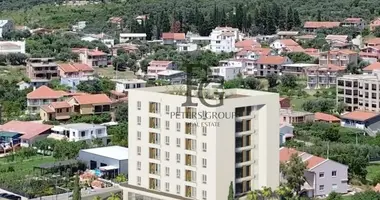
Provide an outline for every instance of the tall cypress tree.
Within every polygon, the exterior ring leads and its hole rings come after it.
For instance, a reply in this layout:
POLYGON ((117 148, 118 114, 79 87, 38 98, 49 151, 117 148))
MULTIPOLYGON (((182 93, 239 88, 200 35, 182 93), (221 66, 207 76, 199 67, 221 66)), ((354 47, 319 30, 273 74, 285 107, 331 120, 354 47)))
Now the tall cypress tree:
POLYGON ((231 180, 229 188, 228 200, 234 200, 234 192, 233 187, 233 183, 231 180))
POLYGON ((297 10, 294 10, 293 15, 294 28, 295 27, 300 27, 301 26, 301 22, 299 14, 297 10))
POLYGON ((294 15, 293 11, 291 7, 289 7, 287 11, 286 20, 286 28, 288 31, 292 29, 294 26, 294 15))
POLYGON ((162 32, 169 32, 171 27, 169 19, 169 17, 165 12, 161 12, 161 22, 162 32))
POLYGON ((286 17, 286 13, 284 9, 280 9, 279 11, 279 15, 277 23, 278 23, 278 29, 283 30, 287 29, 286 28, 286 21, 287 21, 286 17))
POLYGON ((317 21, 322 21, 321 12, 322 11, 318 10, 317 17, 317 21))
POLYGON ((76 174, 74 179, 73 192, 73 198, 71 199, 76 200, 81 200, 81 191, 79 183, 79 174, 76 174))

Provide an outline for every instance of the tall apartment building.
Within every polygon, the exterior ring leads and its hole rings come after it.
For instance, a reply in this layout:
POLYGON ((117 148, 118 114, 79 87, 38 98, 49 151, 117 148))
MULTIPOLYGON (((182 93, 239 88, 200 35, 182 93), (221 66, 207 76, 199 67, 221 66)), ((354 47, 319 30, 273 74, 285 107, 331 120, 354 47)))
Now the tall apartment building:
MULTIPOLYGON (((279 185, 279 157, 278 153, 279 141, 272 138, 278 138, 279 132, 279 94, 251 90, 237 89, 225 90, 225 97, 221 106, 217 107, 205 106, 198 97, 192 97, 192 102, 197 103, 196 107, 183 107, 182 103, 186 102, 185 91, 178 90, 178 86, 149 87, 131 90, 128 95, 129 111, 129 143, 128 184, 122 184, 124 199, 178 200, 182 199, 215 200, 225 199, 228 195, 228 189, 231 182, 237 197, 244 196, 248 191, 258 189, 264 186, 275 188, 279 185)), ((216 104, 220 102, 209 95, 209 99, 203 99, 210 104, 216 104)), ((195 95, 198 91, 191 91, 195 95)))
POLYGON ((321 52, 319 58, 319 64, 325 66, 330 64, 340 66, 346 66, 351 63, 358 64, 358 57, 359 59, 358 53, 347 49, 344 49, 340 50, 333 50, 325 52, 321 52))
POLYGON ((241 40, 241 36, 239 31, 237 28, 225 27, 216 27, 210 34, 211 41, 210 44, 210 49, 211 51, 216 53, 227 52, 234 52, 236 51, 235 46, 236 41, 240 41, 241 40))
POLYGON ((338 78, 337 91, 337 102, 341 102, 345 103, 346 107, 346 111, 364 110, 369 111, 380 112, 380 71, 374 71, 373 74, 353 75, 345 75, 338 78))
POLYGON ((57 78, 59 78, 58 67, 54 60, 56 59, 54 58, 29 58, 27 62, 27 66, 26 69, 28 77, 31 81, 32 86, 38 87, 42 85, 46 85, 50 80, 57 78))

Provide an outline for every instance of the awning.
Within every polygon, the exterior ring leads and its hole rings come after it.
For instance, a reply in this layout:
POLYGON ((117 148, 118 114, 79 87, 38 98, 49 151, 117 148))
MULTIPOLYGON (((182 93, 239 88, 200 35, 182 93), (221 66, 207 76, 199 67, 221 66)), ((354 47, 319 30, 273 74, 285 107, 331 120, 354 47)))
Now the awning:
POLYGON ((104 166, 99 168, 101 171, 108 171, 118 169, 120 168, 113 166, 104 166))

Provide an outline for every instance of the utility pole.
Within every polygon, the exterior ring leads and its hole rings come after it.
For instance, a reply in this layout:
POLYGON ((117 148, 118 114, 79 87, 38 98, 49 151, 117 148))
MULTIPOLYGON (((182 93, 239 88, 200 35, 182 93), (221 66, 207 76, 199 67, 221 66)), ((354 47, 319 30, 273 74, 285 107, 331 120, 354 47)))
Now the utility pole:
POLYGON ((327 144, 327 159, 329 159, 329 141, 327 144))

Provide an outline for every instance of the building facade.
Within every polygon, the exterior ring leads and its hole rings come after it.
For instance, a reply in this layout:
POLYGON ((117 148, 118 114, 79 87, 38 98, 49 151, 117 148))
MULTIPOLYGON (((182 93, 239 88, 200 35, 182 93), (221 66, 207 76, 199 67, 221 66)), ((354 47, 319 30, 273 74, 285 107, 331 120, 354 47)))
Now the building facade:
POLYGON ((26 69, 28 77, 31 81, 31 85, 37 87, 41 86, 42 85, 46 85, 50 80, 59 78, 58 67, 56 63, 54 58, 28 58, 26 69))
POLYGON ((2 38, 4 34, 8 33, 9 32, 14 29, 14 23, 10 20, 0 20, 0 38, 2 38))
POLYGON ((333 87, 336 85, 337 81, 337 77, 344 73, 345 68, 340 66, 333 65, 329 65, 324 67, 325 66, 311 67, 306 69, 307 81, 307 89, 311 89, 328 88, 333 87))
MULTIPOLYGON (((187 97, 184 92, 177 91, 173 85, 168 87, 153 87, 131 90, 129 94, 129 124, 129 173, 128 184, 122 184, 124 199, 137 199, 138 197, 153 198, 165 200, 174 200, 191 198, 212 200, 225 199, 228 194, 228 187, 232 181, 236 197, 244 196, 248 191, 261 188, 265 186, 276 188, 279 183, 279 165, 278 152, 279 140, 272 140, 279 137, 279 122, 276 118, 279 114, 279 98, 278 94, 243 89, 225 90, 226 94, 222 107, 209 107, 202 104, 199 98, 193 96, 192 101, 199 105, 192 107, 181 107, 187 97), (219 116, 206 119, 198 116, 203 113, 214 113, 219 116)), ((209 103, 218 104, 219 100, 206 99, 209 103)), ((194 95, 198 91, 192 91, 194 95)))
POLYGON ((0 54, 18 53, 22 53, 25 54, 25 41, 0 41, 0 54))

